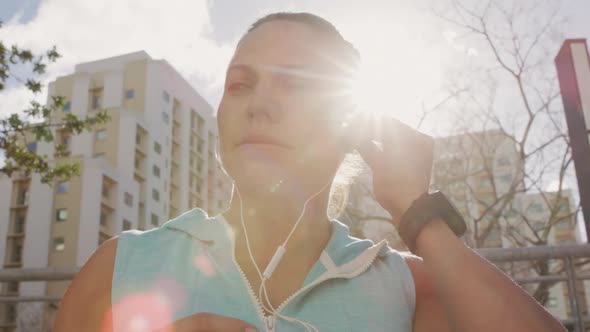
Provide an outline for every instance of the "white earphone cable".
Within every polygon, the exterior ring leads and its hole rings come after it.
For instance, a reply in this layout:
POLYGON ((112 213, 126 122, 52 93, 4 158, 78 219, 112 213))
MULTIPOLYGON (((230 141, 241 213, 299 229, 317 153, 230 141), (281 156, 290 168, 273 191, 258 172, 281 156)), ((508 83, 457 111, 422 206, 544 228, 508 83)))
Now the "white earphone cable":
POLYGON ((307 205, 310 201, 322 192, 331 182, 326 183, 319 191, 309 197, 304 203, 301 214, 282 245, 277 248, 277 250, 263 273, 262 273, 257 265, 252 253, 243 216, 243 202, 239 190, 234 180, 234 186, 240 202, 240 219, 244 233, 247 249, 251 260, 261 280, 258 295, 258 297, 264 309, 287 321, 300 323, 305 327, 307 331, 313 331, 320 332, 317 328, 311 324, 294 318, 282 315, 274 308, 270 302, 266 286, 266 282, 272 275, 277 266, 281 260, 286 250, 286 245, 300 222, 303 218, 307 205), (269 307, 267 307, 264 300, 268 302, 269 307), (264 294, 264 298, 262 298, 262 294, 264 294))

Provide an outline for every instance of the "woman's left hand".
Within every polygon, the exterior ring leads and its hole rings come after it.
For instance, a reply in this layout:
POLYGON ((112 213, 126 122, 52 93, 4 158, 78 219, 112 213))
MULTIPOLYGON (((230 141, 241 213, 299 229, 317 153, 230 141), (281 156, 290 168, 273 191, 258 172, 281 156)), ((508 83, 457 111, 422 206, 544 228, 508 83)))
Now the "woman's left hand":
POLYGON ((429 136, 415 130, 395 119, 384 116, 373 121, 364 131, 363 138, 357 149, 363 158, 371 168, 373 173, 373 191, 379 204, 392 214, 394 225, 398 225, 400 217, 409 207, 413 201, 428 190, 430 182, 433 159, 434 140, 429 136))

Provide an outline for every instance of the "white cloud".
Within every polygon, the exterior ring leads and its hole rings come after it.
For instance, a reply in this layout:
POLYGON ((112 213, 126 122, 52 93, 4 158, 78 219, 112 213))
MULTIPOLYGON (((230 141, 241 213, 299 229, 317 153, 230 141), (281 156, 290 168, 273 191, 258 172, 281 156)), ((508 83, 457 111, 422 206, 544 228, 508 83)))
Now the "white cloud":
MULTIPOLYGON (((58 76, 72 73, 75 64, 141 50, 145 50, 155 59, 165 59, 193 84, 209 100, 219 92, 222 74, 233 49, 233 45, 219 45, 212 39, 207 0, 195 0, 191 1, 177 0, 160 1, 132 0, 121 1, 115 0, 88 1, 70 0, 44 0, 40 5, 37 16, 25 24, 19 24, 16 18, 9 20, 0 31, 0 39, 7 44, 17 43, 22 47, 30 48, 36 52, 42 52, 56 45, 63 57, 50 67, 43 81, 47 83, 58 76)), ((0 115, 26 107, 29 99, 24 89, 8 89, 0 94, 0 115)))
POLYGON ((19 87, 9 88, 5 90, 0 93, 0 118, 3 118, 9 114, 22 112, 29 104, 32 99, 36 100, 40 102, 45 102, 45 99, 42 93, 36 95, 29 91, 25 86, 19 87))

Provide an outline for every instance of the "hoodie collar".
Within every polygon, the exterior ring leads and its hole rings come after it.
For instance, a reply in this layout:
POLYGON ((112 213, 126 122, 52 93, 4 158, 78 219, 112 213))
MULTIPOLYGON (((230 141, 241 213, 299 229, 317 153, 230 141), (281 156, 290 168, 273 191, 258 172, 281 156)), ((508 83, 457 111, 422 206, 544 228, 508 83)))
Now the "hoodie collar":
MULTIPOLYGON (((363 260, 373 259, 375 255, 370 255, 365 251, 379 251, 374 254, 381 256, 386 255, 388 248, 383 241, 376 245, 373 241, 366 239, 359 239, 351 236, 349 227, 335 219, 331 220, 332 228, 332 232, 329 240, 320 257, 319 262, 321 266, 316 265, 313 269, 317 269, 319 273, 329 270, 332 270, 357 264, 363 262, 352 262, 358 258, 363 260), (371 256, 366 258, 360 256, 371 256)), ((231 248, 231 241, 233 241, 233 235, 226 220, 221 214, 214 217, 209 217, 205 211, 199 208, 195 208, 163 224, 162 227, 167 229, 181 231, 200 241, 221 249, 220 247, 231 248)))

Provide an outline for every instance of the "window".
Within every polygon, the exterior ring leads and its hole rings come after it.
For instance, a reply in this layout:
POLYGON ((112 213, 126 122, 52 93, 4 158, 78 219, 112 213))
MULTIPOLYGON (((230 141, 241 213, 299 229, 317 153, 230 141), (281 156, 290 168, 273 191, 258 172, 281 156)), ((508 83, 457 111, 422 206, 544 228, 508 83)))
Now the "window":
POLYGON ((130 99, 134 98, 134 89, 127 89, 126 92, 125 97, 126 95, 126 99, 130 99))
POLYGON ((107 130, 105 129, 101 129, 96 132, 96 140, 97 140, 101 141, 106 139, 107 137, 107 130))
POLYGON ((16 216, 15 220, 14 229, 14 233, 19 234, 24 233, 24 230, 25 216, 20 214, 16 216))
POLYGON ((56 210, 56 220, 59 221, 63 221, 67 220, 68 212, 67 214, 67 209, 63 208, 56 210))
POLYGON ((65 111, 70 111, 71 109, 71 103, 72 102, 68 101, 63 105, 62 110, 65 111))
POLYGON ((98 152, 100 153, 95 153, 93 157, 96 158, 104 158, 105 154, 104 152, 98 152))
POLYGON ((169 102, 170 98, 170 95, 165 91, 163 91, 163 99, 165 102, 169 102))
POLYGON ((32 142, 27 145, 27 149, 31 152, 35 153, 37 149, 37 144, 36 142, 32 142))
POLYGON ((58 188, 57 188, 58 193, 64 193, 68 192, 69 188, 69 182, 67 181, 62 181, 58 183, 58 188))
POLYGON ((65 248, 65 241, 63 237, 57 237, 53 239, 53 250, 56 251, 63 251, 65 248))
POLYGON ((126 206, 132 207, 133 205, 133 197, 130 193, 126 192, 124 194, 124 202, 126 206))
POLYGON ((153 213, 151 215, 151 224, 154 226, 158 226, 159 224, 158 216, 153 213))
POLYGON ((501 241, 501 229, 497 223, 494 227, 493 225, 492 228, 485 239, 488 242, 492 243, 496 242, 501 241))
POLYGON ((107 220, 108 216, 106 212, 102 211, 100 213, 100 225, 106 226, 107 224, 107 220))
POLYGON ((546 228, 545 222, 541 221, 534 221, 532 222, 531 223, 532 229, 535 231, 540 231, 546 228))
POLYGON ((13 293, 17 293, 19 288, 19 283, 14 281, 9 281, 11 282, 7 282, 7 287, 9 292, 13 293))
POLYGON ((158 166, 154 165, 153 166, 153 175, 157 177, 160 177, 160 168, 158 166))
POLYGON ((204 125, 205 120, 204 122, 203 116, 202 118, 198 113, 197 115, 197 129, 200 133, 203 129, 204 125))
POLYGON ((504 174, 506 175, 499 176, 498 179, 499 181, 504 183, 509 184, 512 182, 512 175, 510 174, 504 174))
POLYGON ((513 218, 517 216, 518 214, 517 210, 516 210, 513 208, 508 208, 505 213, 505 217, 508 218, 513 218))
POLYGON ((497 162, 498 166, 510 166, 510 159, 504 156, 502 157, 500 157, 497 162))
POLYGON ((556 229, 561 230, 569 230, 570 228, 570 224, 568 220, 562 220, 555 224, 556 229))
POLYGON ((161 153, 161 146, 158 142, 154 141, 154 151, 159 154, 161 153))
POLYGON ((22 246, 18 244, 15 244, 13 247, 11 258, 11 262, 16 263, 17 263, 21 262, 22 254, 22 246))
POLYGON ((200 138, 198 138, 197 145, 197 150, 199 153, 203 153, 203 147, 204 141, 200 138))
POLYGON ((8 304, 6 308, 6 320, 8 323, 12 323, 16 322, 17 314, 16 305, 14 304, 8 304))
POLYGON ((24 189, 19 192, 17 200, 17 205, 27 205, 29 196, 28 189, 24 189))
POLYGON ((95 109, 100 108, 101 106, 101 96, 97 94, 92 96, 92 108, 95 109))
POLYGON ((535 202, 537 203, 532 203, 532 204, 528 206, 527 211, 530 212, 536 213, 540 213, 543 211, 543 207, 541 203, 535 202))
POLYGON ((162 119, 164 123, 169 124, 169 115, 166 111, 162 111, 162 119))
POLYGON ((141 144, 141 135, 138 131, 136 134, 136 143, 137 145, 141 144))
POLYGON ((105 198, 109 196, 109 187, 103 183, 102 188, 102 196, 105 197, 105 198))
POLYGON ((128 230, 132 229, 131 228, 131 222, 128 220, 124 219, 123 222, 123 231, 128 230))
POLYGON ((198 158, 197 163, 197 171, 200 172, 202 171, 203 167, 203 160, 200 158, 198 158))
POLYGON ((568 214, 572 211, 570 211, 569 201, 565 200, 566 201, 561 201, 558 205, 558 213, 563 214, 568 214))
POLYGON ((139 168, 140 164, 140 162, 139 158, 135 157, 134 164, 134 165, 136 169, 139 168))
POLYGON ((101 245, 111 237, 105 233, 99 232, 99 236, 98 243, 99 247, 101 245))
POLYGON ((152 197, 155 201, 159 201, 160 198, 159 191, 155 190, 157 189, 152 189, 152 197))

